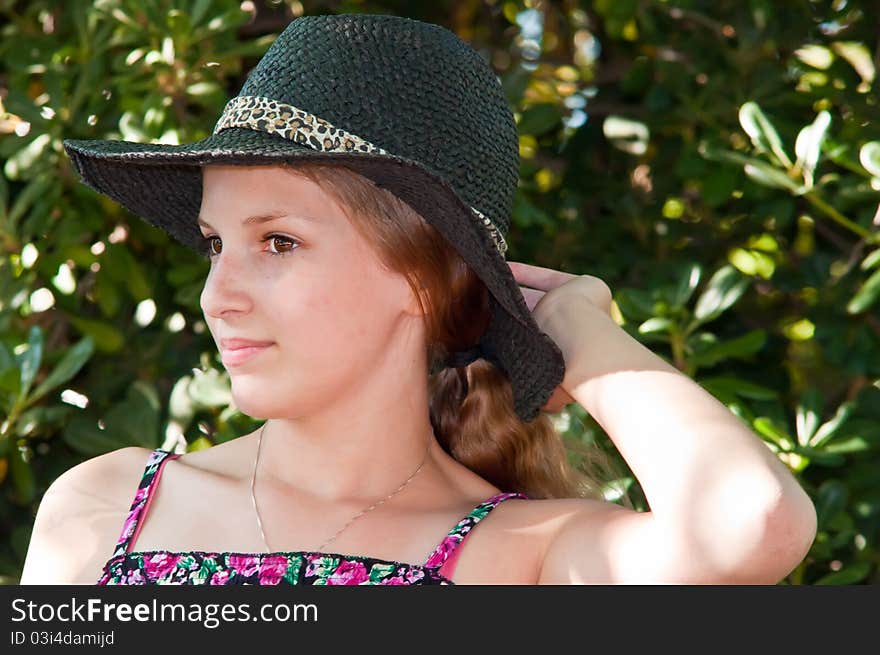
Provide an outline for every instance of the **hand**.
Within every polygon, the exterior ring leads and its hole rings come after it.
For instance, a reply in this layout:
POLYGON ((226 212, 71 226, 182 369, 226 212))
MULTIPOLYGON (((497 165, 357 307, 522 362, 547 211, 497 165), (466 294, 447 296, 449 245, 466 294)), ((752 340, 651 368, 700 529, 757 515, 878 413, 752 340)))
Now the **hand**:
MULTIPOLYGON (((575 323, 568 323, 560 325, 558 319, 550 320, 556 316, 554 309, 563 304, 587 301, 610 317, 613 297, 610 289, 606 283, 597 277, 586 275, 576 275, 555 270, 512 261, 507 261, 514 277, 519 284, 527 305, 540 328, 548 334, 560 347, 566 362, 572 361, 574 353, 565 351, 572 349, 568 344, 577 343, 577 339, 572 337, 572 330, 576 335, 581 333, 580 326, 575 323), (567 336, 563 337, 559 330, 564 331, 567 336)), ((577 401, 564 389, 566 381, 564 380, 553 392, 547 403, 540 409, 545 412, 556 413, 562 410, 566 405, 577 401)))

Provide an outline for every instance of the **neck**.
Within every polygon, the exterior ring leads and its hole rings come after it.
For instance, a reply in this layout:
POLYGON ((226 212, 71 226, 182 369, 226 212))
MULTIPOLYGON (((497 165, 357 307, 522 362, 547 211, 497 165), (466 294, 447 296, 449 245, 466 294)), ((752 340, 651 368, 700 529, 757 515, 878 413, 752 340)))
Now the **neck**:
POLYGON ((414 421, 409 429, 399 425, 393 430, 369 430, 361 424, 338 430, 318 430, 310 423, 310 431, 302 422, 288 419, 270 419, 253 436, 255 454, 259 445, 258 475, 262 484, 268 483, 290 488, 329 502, 347 501, 356 502, 373 500, 394 491, 419 468, 419 478, 427 478, 437 466, 435 453, 440 450, 428 419, 423 425, 414 421))

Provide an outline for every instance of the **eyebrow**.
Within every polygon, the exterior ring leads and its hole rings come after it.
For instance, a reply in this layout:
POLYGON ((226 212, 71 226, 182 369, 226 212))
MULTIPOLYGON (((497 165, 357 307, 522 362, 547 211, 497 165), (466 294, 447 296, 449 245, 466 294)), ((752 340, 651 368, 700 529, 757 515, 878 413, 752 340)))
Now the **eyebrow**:
MULTIPOLYGON (((243 225, 262 224, 285 217, 297 219, 313 222, 318 222, 318 219, 309 216, 293 215, 281 211, 254 215, 246 218, 242 222, 243 225)), ((212 226, 201 218, 198 218, 198 225, 212 228, 212 226)))

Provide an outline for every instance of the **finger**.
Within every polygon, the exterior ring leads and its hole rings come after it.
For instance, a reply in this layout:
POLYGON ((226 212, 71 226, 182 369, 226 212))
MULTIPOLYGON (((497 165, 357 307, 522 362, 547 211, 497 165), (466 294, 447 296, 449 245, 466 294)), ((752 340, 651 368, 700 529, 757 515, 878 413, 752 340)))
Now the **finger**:
POLYGON ((519 262, 509 261, 508 264, 515 278, 519 284, 545 291, 549 291, 577 277, 576 275, 548 268, 536 266, 519 262))
POLYGON ((520 287, 526 302, 527 306, 530 311, 533 311, 536 305, 545 294, 545 292, 528 288, 520 287))
POLYGON ((559 413, 569 404, 576 402, 560 385, 554 389, 551 396, 542 408, 542 411, 549 413, 559 413))

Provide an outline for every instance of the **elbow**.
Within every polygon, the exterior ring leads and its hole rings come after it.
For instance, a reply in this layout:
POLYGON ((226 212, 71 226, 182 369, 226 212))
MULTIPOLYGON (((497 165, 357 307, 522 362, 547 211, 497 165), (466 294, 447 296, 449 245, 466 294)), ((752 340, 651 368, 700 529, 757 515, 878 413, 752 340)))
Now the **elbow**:
POLYGON ((779 496, 758 513, 759 527, 754 533, 760 537, 752 545, 747 555, 730 575, 732 584, 774 585, 786 578, 806 558, 816 538, 818 523, 816 509, 808 495, 800 489, 790 496, 779 496))
POLYGON ((767 539, 770 548, 775 548, 785 564, 783 574, 780 579, 784 578, 806 558, 816 538, 818 527, 818 519, 815 505, 806 493, 798 487, 797 493, 776 503, 768 510, 765 520, 767 539))

